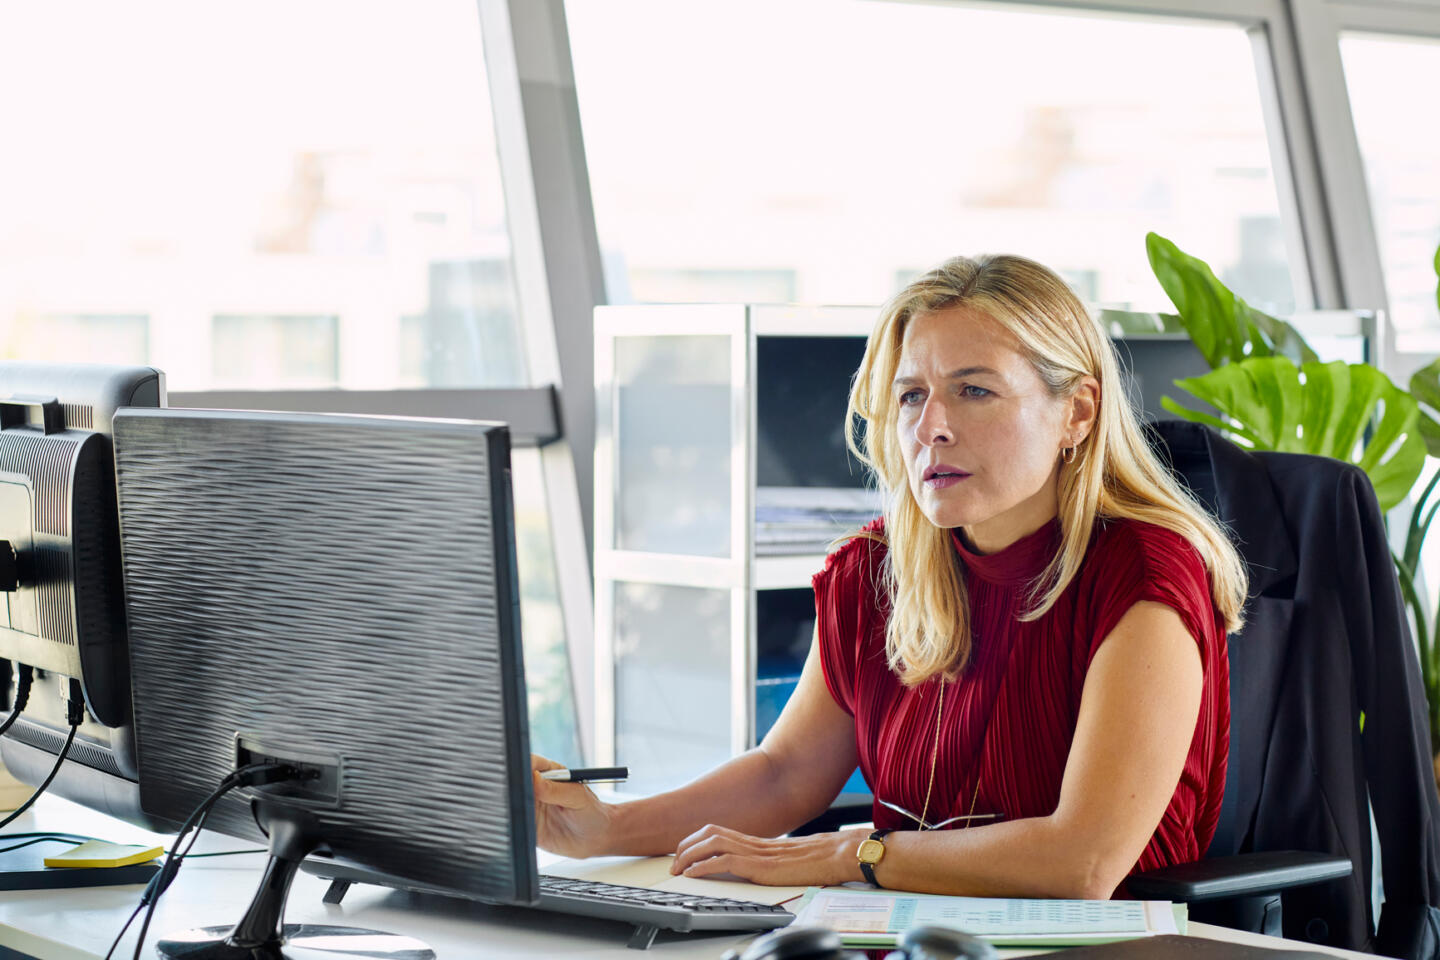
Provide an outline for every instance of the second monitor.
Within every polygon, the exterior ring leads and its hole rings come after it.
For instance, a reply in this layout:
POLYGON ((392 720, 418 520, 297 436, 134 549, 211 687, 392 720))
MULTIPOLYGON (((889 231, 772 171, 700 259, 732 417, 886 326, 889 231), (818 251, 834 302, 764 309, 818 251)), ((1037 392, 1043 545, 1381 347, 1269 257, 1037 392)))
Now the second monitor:
MULTIPOLYGON (((273 761, 304 771, 309 778, 234 791, 215 804, 208 826, 269 845, 272 859, 254 903, 239 924, 184 933, 161 945, 162 957, 250 957, 307 939, 336 942, 336 930, 279 929, 285 894, 300 859, 314 854, 496 902, 529 903, 537 898, 534 821, 510 492, 508 430, 495 424, 296 414, 158 410, 122 412, 115 420, 119 512, 134 673, 134 709, 143 807, 153 815, 182 821, 230 774, 249 763, 273 761)), ((376 956, 377 940, 369 935, 348 941, 359 955, 376 956)))

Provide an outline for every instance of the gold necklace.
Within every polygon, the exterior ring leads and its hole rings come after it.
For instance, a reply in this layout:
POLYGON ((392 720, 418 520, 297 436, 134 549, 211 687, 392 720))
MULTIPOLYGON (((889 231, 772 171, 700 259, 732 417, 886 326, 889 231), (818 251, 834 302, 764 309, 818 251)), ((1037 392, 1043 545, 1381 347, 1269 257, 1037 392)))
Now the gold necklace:
MULTIPOLYGON (((927 822, 926 818, 934 782, 938 755, 938 749, 946 681, 942 678, 937 704, 935 728, 929 777, 925 798, 920 817, 920 829, 927 829, 927 822)), ((966 821, 962 829, 966 829, 973 822, 979 787, 979 772, 977 768, 976 775, 976 784, 966 821)))

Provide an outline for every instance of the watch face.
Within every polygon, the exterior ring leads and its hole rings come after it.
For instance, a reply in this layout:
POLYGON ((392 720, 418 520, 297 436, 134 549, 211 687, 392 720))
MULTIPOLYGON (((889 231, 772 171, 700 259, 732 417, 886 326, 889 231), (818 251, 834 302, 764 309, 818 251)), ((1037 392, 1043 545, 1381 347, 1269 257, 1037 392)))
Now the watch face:
POLYGON ((885 849, 883 841, 868 838, 859 845, 857 852, 857 857, 859 861, 871 864, 878 863, 883 856, 885 849))

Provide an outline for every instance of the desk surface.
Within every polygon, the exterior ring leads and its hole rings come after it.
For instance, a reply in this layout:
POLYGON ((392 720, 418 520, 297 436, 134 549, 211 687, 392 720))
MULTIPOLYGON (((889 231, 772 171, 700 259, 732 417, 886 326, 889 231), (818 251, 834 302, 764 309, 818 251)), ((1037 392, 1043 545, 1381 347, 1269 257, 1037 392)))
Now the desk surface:
MULTIPOLYGON (((663 932, 647 954, 625 948, 629 927, 617 923, 555 914, 360 886, 353 887, 339 907, 322 903, 326 882, 302 873, 296 876, 287 904, 286 921, 365 927, 416 937, 427 942, 441 959, 568 957, 626 960, 654 957, 714 958, 746 938, 728 934, 683 935, 663 932)), ((45 960, 99 960, 141 895, 139 885, 68 890, 9 892, 0 900, 0 946, 45 960)), ((189 860, 157 909, 148 940, 153 941, 185 928, 233 923, 240 917, 258 883, 265 857, 259 854, 189 860)), ((9 829, 14 831, 51 830, 93 835, 121 842, 164 842, 156 836, 62 800, 47 797, 9 829)), ((1288 942, 1201 924, 1191 924, 1191 934, 1278 948, 1288 942)), ((196 852, 242 849, 248 844, 208 833, 197 843, 196 852)), ((128 959, 134 950, 134 926, 115 957, 128 959)), ((1291 944, 1340 956, 1373 960, 1370 955, 1291 944)), ((1024 956, 1026 951, 1002 951, 1002 957, 1024 956)))

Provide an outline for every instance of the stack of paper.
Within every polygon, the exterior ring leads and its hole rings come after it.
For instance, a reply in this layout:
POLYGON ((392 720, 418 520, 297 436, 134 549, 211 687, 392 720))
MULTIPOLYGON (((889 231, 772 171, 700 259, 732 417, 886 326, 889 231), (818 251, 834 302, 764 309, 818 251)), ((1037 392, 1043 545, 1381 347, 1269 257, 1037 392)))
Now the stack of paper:
POLYGON ((756 491, 755 551, 759 556, 816 553, 825 553, 833 540, 866 524, 881 513, 882 502, 877 491, 868 489, 760 487, 756 491))
POLYGON ((955 897, 832 888, 810 888, 797 910, 797 924, 821 925, 838 931, 847 946, 881 947, 894 945, 899 934, 913 926, 930 925, 955 928, 985 939, 998 946, 1062 946, 1104 942, 1183 932, 1184 907, 1167 901, 1065 900, 955 897))
POLYGON ((126 845, 100 840, 90 840, 61 853, 44 857, 43 863, 47 867, 84 868, 111 868, 134 865, 154 860, 164 854, 163 846, 126 845))

